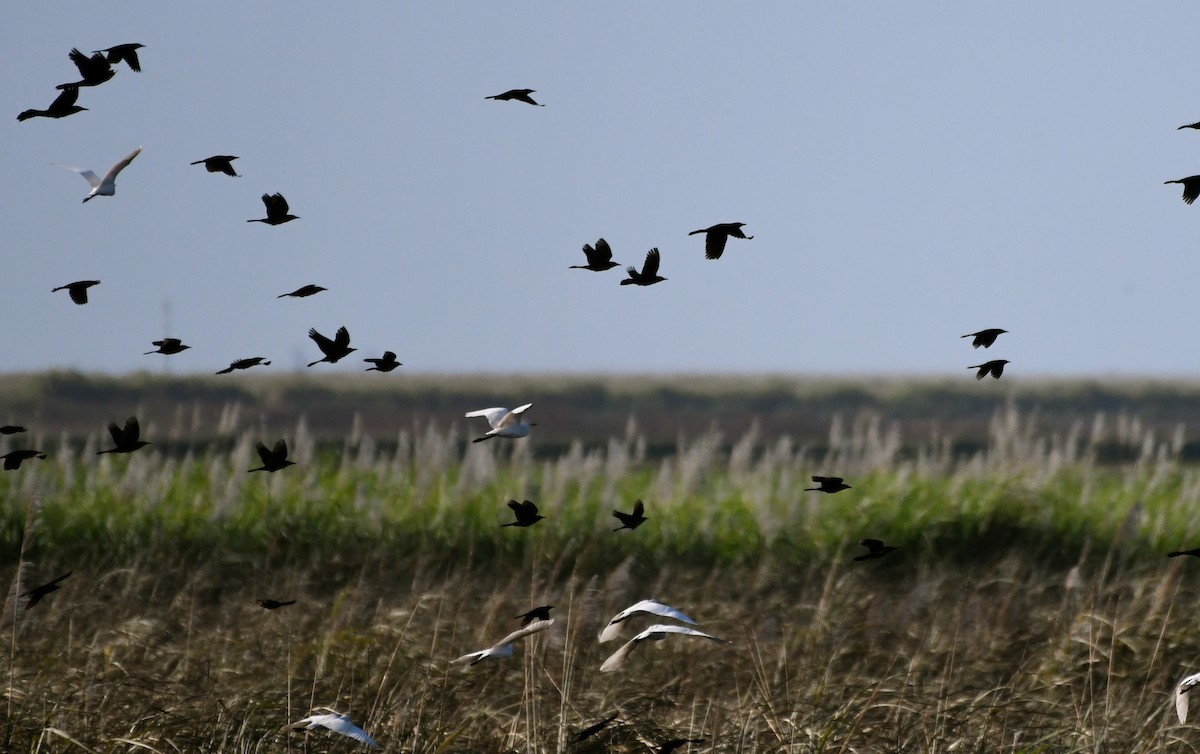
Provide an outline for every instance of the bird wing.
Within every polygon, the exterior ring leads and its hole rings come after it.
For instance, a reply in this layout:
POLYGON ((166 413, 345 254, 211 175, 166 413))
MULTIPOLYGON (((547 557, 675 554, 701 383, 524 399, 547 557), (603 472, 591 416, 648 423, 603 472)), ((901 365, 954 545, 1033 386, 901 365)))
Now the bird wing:
POLYGON ((313 721, 335 732, 367 744, 378 749, 378 744, 362 729, 350 722, 345 715, 328 715, 319 720, 313 721))
POLYGON ((335 334, 334 343, 342 350, 348 347, 350 340, 350 335, 346 327, 342 325, 335 334))
POLYGON ((114 422, 110 422, 108 426, 108 430, 115 444, 119 447, 121 446, 124 435, 122 429, 114 422))
POLYGON ((644 511, 644 506, 643 502, 639 499, 635 504, 633 508, 632 514, 632 518, 639 519, 643 517, 644 511))
POLYGON ((75 172, 82 176, 89 184, 93 189, 101 185, 101 180, 93 171, 77 167, 60 165, 54 164, 53 166, 63 169, 75 172))
POLYGON ((869 538, 860 541, 861 545, 868 548, 869 551, 873 553, 880 551, 884 548, 884 544, 881 540, 869 538))
POLYGON ((270 449, 268 449, 266 445, 260 441, 256 445, 257 452, 261 460, 264 465, 270 465, 272 460, 272 455, 270 449))
POLYGON ((276 462, 281 462, 287 459, 288 451, 286 443, 283 439, 281 439, 275 443, 271 456, 276 462))
POLYGON ((523 508, 523 504, 515 500, 510 500, 506 503, 519 519, 522 515, 523 508))
POLYGON ((1181 723, 1185 723, 1188 712, 1190 691, 1200 682, 1200 673, 1184 677, 1177 686, 1175 702, 1177 714, 1181 723))
POLYGON ((647 253, 642 270, 642 276, 651 277, 656 276, 658 272, 660 264, 660 253, 657 247, 650 249, 647 253))
POLYGON ((494 407, 468 412, 464 416, 466 417, 485 417, 492 428, 497 428, 501 420, 509 413, 509 409, 505 407, 494 407))
POLYGON ((491 654, 491 648, 469 653, 451 660, 451 664, 475 664, 491 654))
POLYGON ((84 285, 70 285, 65 287, 67 287, 69 296, 76 305, 82 305, 86 304, 88 300, 87 295, 87 290, 88 286, 84 285))
POLYGON ((130 69, 135 72, 141 72, 140 63, 136 50, 130 45, 124 52, 123 56, 130 69))
POLYGON ((509 410, 495 422, 491 422, 490 416, 489 421, 494 429, 498 429, 515 425, 519 421, 517 417, 532 406, 532 403, 528 403, 510 410, 509 410))
POLYGON ((321 351, 327 354, 331 351, 334 346, 334 341, 323 335, 313 328, 311 328, 309 332, 309 336, 318 346, 321 351))
POLYGON ((69 53, 68 58, 75 64, 81 75, 86 78, 91 67, 91 61, 89 57, 77 48, 73 48, 69 53))
POLYGON ((396 361, 397 357, 395 353, 390 351, 385 351, 383 355, 383 361, 388 362, 392 362, 396 361))
POLYGON ((525 625, 521 628, 514 631, 495 644, 491 649, 496 649, 513 643, 532 634, 546 630, 554 624, 554 618, 536 621, 525 625))
POLYGON ((281 216, 288 214, 289 208, 288 202, 280 192, 270 196, 264 195, 264 201, 267 206, 268 217, 277 214, 281 216))
POLYGON ((181 339, 173 338, 165 338, 162 340, 153 342, 153 345, 163 346, 173 348, 182 345, 181 339))
POLYGON ((51 104, 48 109, 52 111, 68 108, 76 103, 79 91, 78 87, 74 86, 66 86, 51 104))
POLYGON ((715 231, 709 232, 706 236, 706 259, 719 259, 723 253, 728 239, 728 234, 724 232, 715 231))
POLYGON ((612 672, 618 669, 625 661, 630 653, 639 643, 648 639, 660 639, 665 638, 664 634, 677 634, 705 638, 719 642, 725 642, 722 639, 685 626, 657 624, 649 627, 624 644, 605 661, 600 668, 601 672, 612 672))
POLYGON ((140 433, 140 426, 137 418, 132 416, 127 419, 124 426, 123 435, 127 443, 133 444, 138 441, 140 433))
POLYGON ((526 500, 519 504, 523 513, 517 514, 529 518, 535 518, 538 514, 538 507, 532 501, 526 500))
POLYGON ((632 615, 642 612, 670 618, 689 624, 696 625, 695 621, 677 609, 653 600, 643 600, 623 610, 613 617, 600 634, 599 639, 601 643, 610 641, 620 635, 623 628, 623 622, 632 615))
POLYGON ((141 145, 128 155, 110 168, 104 178, 104 182, 110 182, 115 180, 118 174, 134 160, 142 150, 141 145))

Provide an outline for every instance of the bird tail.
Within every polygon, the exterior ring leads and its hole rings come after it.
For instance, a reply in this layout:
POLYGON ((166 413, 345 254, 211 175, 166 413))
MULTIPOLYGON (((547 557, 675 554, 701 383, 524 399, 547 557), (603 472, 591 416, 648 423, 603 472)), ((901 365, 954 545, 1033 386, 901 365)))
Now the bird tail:
POLYGON ((311 367, 317 364, 322 362, 324 359, 320 359, 318 360, 307 364, 307 367, 311 367))

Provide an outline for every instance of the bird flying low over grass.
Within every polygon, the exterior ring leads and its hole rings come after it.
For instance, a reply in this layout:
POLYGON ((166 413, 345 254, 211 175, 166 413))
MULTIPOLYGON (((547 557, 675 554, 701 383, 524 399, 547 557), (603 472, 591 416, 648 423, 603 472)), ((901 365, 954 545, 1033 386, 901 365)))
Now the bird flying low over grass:
POLYGON ((1180 680, 1177 686, 1175 696, 1175 702, 1176 710, 1180 724, 1185 723, 1188 714, 1189 700, 1190 693, 1197 684, 1200 684, 1200 673, 1187 676, 1180 680))
POLYGON ((269 610, 275 610, 287 606, 295 604, 296 600, 289 600, 283 601, 272 599, 256 599, 253 603, 264 609, 269 610))
POLYGON ((357 349, 349 346, 350 335, 346 327, 342 326, 337 330, 333 339, 328 338, 311 327, 308 334, 325 356, 321 358, 306 365, 310 367, 322 362, 335 363, 357 349))
POLYGON ((667 279, 658 275, 661 258, 659 250, 656 246, 647 253, 641 272, 632 266, 626 267, 628 278, 620 282, 621 285, 630 285, 649 286, 667 279))
POLYGON ((375 365, 368 368, 364 371, 371 371, 390 372, 403 364, 398 362, 396 354, 390 351, 385 351, 382 358, 367 358, 362 361, 375 365))
POLYGON ((492 429, 484 435, 471 441, 476 443, 496 437, 513 438, 521 438, 529 435, 532 427, 537 423, 528 423, 520 419, 520 415, 531 407, 533 403, 528 403, 510 410, 505 407, 496 407, 467 412, 464 417, 485 417, 492 429))
POLYGON ((990 373, 994 379, 998 379, 1002 376, 1005 366, 1010 361, 1005 359, 998 359, 989 361, 979 365, 968 366, 968 369, 977 369, 976 379, 981 380, 990 373))
POLYGON ((527 625, 537 620, 550 620, 550 612, 554 606, 552 605, 543 605, 534 608, 527 612, 514 617, 517 619, 522 619, 522 625, 527 625))
POLYGON ((689 739, 677 738, 668 740, 661 744, 658 750, 658 754, 668 754, 690 744, 701 744, 705 743, 705 738, 689 739))
POLYGON ((365 744, 373 748, 379 748, 378 744, 362 729, 351 723, 348 715, 336 712, 329 708, 322 707, 317 709, 329 710, 324 714, 315 714, 295 722, 283 726, 282 731, 301 730, 309 731, 318 727, 322 727, 365 744))
POLYGON ((242 370, 261 365, 266 366, 272 363, 264 357, 252 357, 236 360, 231 362, 230 366, 215 373, 217 375, 230 373, 235 370, 242 370))
POLYGON ((47 455, 43 452, 35 450, 22 449, 24 450, 15 450, 0 456, 4 461, 3 466, 4 470, 15 470, 19 469, 22 462, 29 459, 34 458, 42 460, 46 459, 47 455))
POLYGON ((58 85, 57 89, 64 90, 71 87, 94 86, 107 82, 115 75, 115 71, 101 52, 97 52, 90 56, 85 54, 77 48, 73 48, 67 57, 75 64, 82 78, 80 81, 62 84, 58 85))
POLYGON ((82 280, 53 288, 50 292, 56 292, 60 290, 67 290, 70 297, 73 302, 78 305, 83 305, 88 303, 88 298, 87 289, 95 285, 99 285, 101 281, 97 280, 82 280))
POLYGON ((248 470, 248 472, 263 471, 274 472, 296 464, 292 461, 287 460, 288 449, 284 440, 280 438, 271 450, 263 443, 258 441, 256 448, 263 465, 259 467, 248 470))
POLYGON ((614 672, 622 666, 634 648, 646 640, 659 641, 666 639, 669 635, 681 635, 708 639, 720 643, 726 643, 724 640, 689 627, 676 625, 654 624, 635 636, 623 645, 603 662, 600 668, 601 672, 614 672))
POLYGON ((636 502, 631 513, 625 513, 614 510, 611 514, 622 523, 622 526, 613 529, 614 532, 623 529, 636 529, 648 519, 644 514, 644 503, 639 499, 636 502))
POLYGON ((189 163, 193 165, 203 164, 208 172, 219 172, 234 177, 240 177, 233 168, 232 161, 238 159, 238 156, 222 155, 217 155, 189 163))
POLYGON ((612 250, 605 239, 599 238, 594 247, 589 244, 583 244, 582 249, 587 259, 587 265, 571 265, 569 269, 583 269, 600 272, 620 265, 612 260, 612 250))
POLYGON ((110 168, 103 178, 98 177, 93 171, 75 167, 56 165, 55 166, 78 173, 90 184, 91 190, 83 200, 84 204, 97 196, 114 196, 116 192, 115 181, 119 173, 129 165, 142 151, 142 147, 140 146, 110 168))
POLYGON ((13 425, 0 426, 0 435, 8 435, 22 433, 27 431, 26 427, 13 425))
POLYGON ((1183 189, 1182 198, 1185 203, 1191 205, 1200 195, 1200 175, 1194 175, 1181 179, 1164 181, 1164 185, 1171 184, 1183 184, 1183 189))
POLYGON ((858 561, 881 558, 894 551, 898 550, 898 547, 887 545, 880 540, 867 538, 860 541, 861 545, 867 548, 868 552, 864 555, 856 556, 853 560, 858 561))
POLYGON ((135 72, 141 72, 140 62, 136 51, 143 48, 144 45, 137 43, 125 43, 101 50, 94 51, 94 54, 106 53, 106 62, 111 65, 116 65, 122 61, 126 62, 130 69, 135 72))
POLYGON ((750 240, 754 237, 745 235, 742 229, 746 223, 722 223, 691 232, 687 235, 706 234, 706 258, 712 260, 718 259, 722 256, 727 242, 730 237, 750 240))
POLYGON ((24 121, 35 117, 62 118, 88 109, 75 104, 77 100, 79 91, 78 86, 68 86, 63 88, 61 92, 45 110, 28 109, 20 113, 17 117, 17 121, 24 121))
POLYGON ((1200 557, 1200 548, 1194 548, 1189 550, 1177 551, 1168 553, 1168 557, 1192 556, 1196 557, 1200 557))
POLYGON ((513 100, 536 106, 545 106, 536 102, 530 95, 536 92, 536 90, 528 89, 512 89, 497 95, 485 97, 485 99, 489 99, 503 101, 513 100))
POLYGON ((131 453, 151 443, 139 440, 140 430, 139 422, 135 416, 131 416, 126 421, 123 429, 113 422, 108 425, 108 430, 115 444, 115 448, 99 451, 96 454, 117 453, 131 453))
POLYGON ((72 571, 58 577, 51 581, 31 589, 17 596, 29 598, 24 610, 29 610, 38 604, 44 597, 53 592, 61 589, 60 583, 71 575, 72 571))
POLYGON ((538 514, 538 507, 531 501, 527 500, 520 502, 513 500, 509 500, 507 504, 514 513, 516 520, 500 526, 505 527, 511 526, 522 527, 530 527, 546 517, 538 514))
POLYGON ((497 659, 509 657, 514 653, 513 643, 523 638, 550 628, 554 623, 553 619, 533 621, 509 634, 491 647, 464 655, 452 660, 450 664, 465 664, 472 666, 486 659, 497 659))
POLYGON ((964 338, 973 338, 971 345, 976 349, 981 347, 988 348, 995 343, 996 339, 1002 334, 1009 332, 999 328, 989 328, 965 335, 959 337, 964 338))
POLYGON ((158 349, 145 353, 144 355, 159 353, 167 355, 177 354, 191 347, 183 344, 181 340, 176 338, 165 338, 161 340, 152 341, 152 345, 158 346, 158 349))
POLYGON ((619 712, 614 714, 582 729, 577 732, 574 737, 574 742, 579 742, 591 737, 600 732, 619 717, 619 712))
POLYGON ((261 198, 266 208, 267 218, 246 220, 249 222, 259 222, 271 225, 279 225, 300 218, 289 213, 289 204, 282 194, 278 192, 274 194, 263 194, 261 198))
POLYGON ((851 486, 845 484, 843 478, 830 476, 812 476, 812 481, 817 483, 819 487, 807 488, 804 491, 819 491, 832 494, 847 489, 851 489, 851 486))
POLYGON ((692 625, 696 625, 695 621, 680 611, 674 608, 654 600, 642 600, 616 614, 608 623, 599 635, 598 640, 602 643, 610 641, 618 637, 622 632, 625 623, 629 618, 642 613, 671 618, 692 625))
POLYGON ((276 298, 291 297, 296 297, 296 298, 312 296, 327 289, 318 285, 312 284, 307 284, 289 293, 281 294, 276 298))

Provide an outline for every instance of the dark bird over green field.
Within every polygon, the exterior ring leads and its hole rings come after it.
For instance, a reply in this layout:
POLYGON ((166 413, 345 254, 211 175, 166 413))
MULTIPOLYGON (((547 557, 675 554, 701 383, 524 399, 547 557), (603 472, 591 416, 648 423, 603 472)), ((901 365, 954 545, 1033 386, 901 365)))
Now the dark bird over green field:
POLYGON ((72 301, 78 305, 83 305, 88 303, 88 296, 87 289, 95 285, 99 285, 101 281, 97 280, 81 280, 51 289, 53 293, 62 290, 67 290, 72 301))
POLYGON ((69 58, 77 67, 82 77, 80 81, 58 85, 57 89, 64 90, 72 87, 95 86, 107 82, 115 75, 115 71, 110 65, 103 54, 98 52, 89 57, 76 48, 69 53, 69 58))
POLYGON ((327 289, 318 285, 312 284, 307 284, 289 293, 281 294, 276 298, 291 297, 306 297, 314 295, 327 289))
POLYGON ((614 510, 611 514, 623 524, 612 531, 617 531, 628 528, 632 530, 637 528, 648 519, 644 514, 644 503, 639 499, 636 502, 631 513, 626 513, 614 510))
POLYGON ((1183 184, 1183 192, 1182 197, 1184 202, 1190 205, 1200 196, 1200 175, 1193 175, 1182 179, 1165 181, 1163 185, 1172 184, 1183 184))
POLYGON ((217 155, 189 163, 193 165, 203 164, 208 172, 219 172, 234 177, 240 177, 234 169, 231 162, 239 158, 237 156, 223 155, 217 155))
POLYGON ((230 373, 235 370, 241 370, 248 369, 255 366, 262 365, 269 365, 272 363, 264 357, 252 357, 233 361, 228 367, 215 373, 217 375, 230 373))
POLYGON ((274 194, 263 194, 261 198, 266 208, 267 218, 246 220, 249 222, 259 222, 271 225, 279 225, 300 218, 289 213, 289 204, 282 194, 278 192, 274 194))
POLYGON ((621 285, 630 285, 649 286, 667 279, 658 275, 661 258, 659 250, 656 246, 647 253, 641 272, 631 265, 627 267, 628 278, 620 282, 621 285))
POLYGON ((817 483, 819 487, 807 488, 804 491, 819 491, 832 494, 847 489, 851 489, 851 486, 844 484, 844 479, 840 477, 813 476, 812 481, 817 483))
POLYGON ((1192 549, 1167 553, 1168 557, 1191 556, 1200 557, 1200 548, 1194 548, 1192 549))
POLYGON ((612 260, 612 250, 605 239, 599 238, 594 247, 589 244, 584 244, 582 249, 587 259, 587 265, 570 265, 570 269, 583 269, 600 272, 620 265, 612 260))
POLYGON ((18 470, 23 461, 33 458, 44 460, 47 456, 42 451, 24 449, 22 450, 15 450, 3 455, 0 455, 0 459, 4 459, 3 466, 4 470, 18 470))
POLYGON ((745 235, 742 229, 746 223, 722 223, 691 232, 687 235, 706 234, 706 258, 712 260, 719 259, 722 255, 729 237, 744 239, 750 239, 754 237, 745 235))
POLYGON ((257 599, 253 603, 267 610, 274 610, 283 607, 295 604, 296 600, 281 601, 272 599, 257 599))
POLYGON ((131 416, 126 421, 123 429, 113 422, 108 425, 108 430, 115 444, 115 448, 99 451, 96 454, 117 453, 131 453, 151 443, 139 440, 140 429, 137 417, 131 416))
POLYGON ((998 359, 989 361, 979 365, 968 366, 968 369, 977 369, 976 379, 981 380, 990 373, 994 379, 998 379, 1002 376, 1005 366, 1009 361, 1005 359, 998 359))
POLYGON ((62 575, 49 582, 33 588, 18 595, 21 597, 30 597, 24 609, 29 610, 41 601, 44 597, 53 592, 61 589, 60 583, 71 575, 73 571, 62 575))
POLYGON ((859 544, 867 548, 868 552, 864 555, 856 556, 853 560, 858 561, 881 558, 898 549, 897 547, 884 544, 881 540, 875 539, 862 539, 859 544))
POLYGON ((342 326, 337 331, 333 339, 328 338, 311 327, 308 335, 325 355, 323 357, 306 365, 310 367, 322 362, 335 363, 357 349, 349 347, 350 335, 346 327, 342 326))
POLYGON ((513 100, 536 106, 545 106, 535 102, 530 95, 537 91, 530 89, 513 89, 497 95, 485 97, 485 99, 490 99, 502 101, 506 101, 513 100))
POLYGON ((368 367, 365 371, 373 371, 388 372, 392 371, 403 364, 397 361, 397 357, 395 353, 390 351, 385 351, 382 358, 367 358, 362 361, 374 364, 372 367, 368 367))
POLYGON ((77 86, 66 86, 46 110, 28 109, 20 113, 17 117, 17 121, 24 121, 34 117, 61 118, 89 109, 75 104, 77 100, 79 91, 77 86))
POLYGON ((180 353, 190 348, 189 346, 182 344, 181 340, 176 338, 165 338, 161 340, 152 341, 152 345, 158 346, 158 349, 145 353, 144 355, 159 353, 166 355, 171 355, 180 353))
POLYGON ((293 461, 287 460, 288 449, 284 440, 280 439, 271 450, 263 443, 258 441, 256 448, 263 466, 248 470, 248 472, 263 471, 274 472, 295 464, 293 461))
POLYGON ((512 522, 502 525, 502 527, 514 526, 519 527, 530 527, 546 517, 538 514, 538 507, 531 501, 527 500, 520 502, 511 499, 507 504, 512 510, 515 516, 516 520, 512 522))
POLYGON ((96 54, 103 53, 107 53, 106 62, 111 65, 116 65, 122 61, 126 62, 131 70, 135 72, 141 72, 140 63, 136 51, 144 47, 144 45, 137 43, 125 43, 101 50, 95 51, 96 54))
POLYGON ((960 336, 962 338, 973 338, 971 345, 976 349, 981 347, 988 348, 995 343, 996 339, 1002 334, 1009 332, 999 328, 991 328, 960 336))
POLYGON ((552 605, 543 605, 534 608, 527 612, 514 617, 517 619, 522 619, 522 624, 526 625, 536 620, 550 620, 550 612, 554 606, 552 605))

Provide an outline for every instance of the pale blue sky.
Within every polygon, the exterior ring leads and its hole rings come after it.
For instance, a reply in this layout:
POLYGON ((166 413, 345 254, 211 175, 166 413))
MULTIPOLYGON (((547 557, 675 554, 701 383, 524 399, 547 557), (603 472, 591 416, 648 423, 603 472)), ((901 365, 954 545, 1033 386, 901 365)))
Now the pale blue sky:
POLYGON ((1200 118, 1200 84, 1189 58, 1200 19, 1196 3, 972 2, 706 3, 73 2, 14 4, 0 32, 4 62, 0 211, 6 231, 2 275, 7 326, 0 329, 0 369, 160 370, 211 373, 239 357, 264 355, 286 370, 321 356, 305 333, 347 325, 360 352, 323 372, 361 370, 361 358, 394 349, 408 371, 673 371, 960 374, 987 357, 1013 360, 1005 380, 1025 374, 1199 374, 1200 206, 1188 207, 1164 180, 1200 173, 1200 133, 1174 129, 1200 118), (84 114, 17 123, 17 112, 49 105, 56 85, 77 78, 66 53, 143 42, 141 75, 122 67, 112 82, 80 92, 84 114), (580 246, 604 236, 620 262, 639 265, 651 246, 662 249, 665 282, 650 288, 619 287, 622 271, 582 272, 580 246), (104 170, 139 144, 145 150, 118 180, 118 195, 81 204, 87 183, 51 162, 104 170), (707 262, 696 227, 742 220, 755 240, 731 241, 722 260, 707 262), (244 222, 264 215, 259 195, 278 190, 302 219, 278 228, 244 222), (83 277, 102 279, 86 308, 49 289, 83 277), (974 351, 958 335, 989 326, 1011 330, 989 351, 974 351), (189 161, 233 153, 242 179, 207 173, 189 161), (544 109, 483 97, 522 86, 535 89, 544 109), (141 355, 167 333, 193 348, 179 356, 141 355), (307 282, 330 291, 300 301, 274 298, 307 282))

